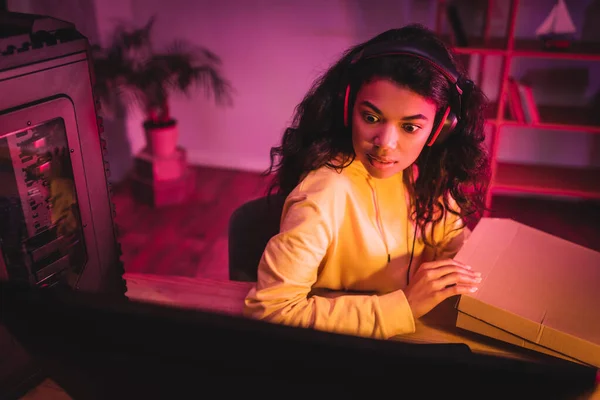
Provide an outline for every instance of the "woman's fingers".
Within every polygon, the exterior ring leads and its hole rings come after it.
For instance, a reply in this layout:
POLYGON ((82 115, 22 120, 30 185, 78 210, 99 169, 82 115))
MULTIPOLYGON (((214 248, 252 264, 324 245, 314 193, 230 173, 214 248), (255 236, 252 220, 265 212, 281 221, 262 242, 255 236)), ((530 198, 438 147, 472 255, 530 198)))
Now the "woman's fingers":
POLYGON ((456 285, 448 287, 437 292, 437 296, 440 302, 450 297, 457 295, 468 294, 473 294, 479 289, 475 286, 463 284, 456 284, 456 285))
POLYGON ((451 285, 463 284, 471 286, 477 285, 482 280, 480 276, 476 276, 472 274, 467 274, 459 272, 452 272, 437 279, 433 284, 434 290, 439 290, 451 285))
POLYGON ((440 279, 440 278, 453 273, 457 273, 472 277, 479 277, 480 273, 471 270, 461 265, 445 265, 432 269, 428 269, 424 271, 425 276, 431 281, 440 279))

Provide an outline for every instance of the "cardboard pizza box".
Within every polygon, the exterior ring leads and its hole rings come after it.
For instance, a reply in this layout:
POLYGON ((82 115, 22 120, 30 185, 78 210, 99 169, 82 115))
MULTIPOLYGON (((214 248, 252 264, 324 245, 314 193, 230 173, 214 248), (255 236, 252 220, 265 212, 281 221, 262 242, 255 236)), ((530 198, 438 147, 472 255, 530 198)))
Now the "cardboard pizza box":
POLYGON ((549 354, 600 367, 600 253, 554 236, 509 219, 483 218, 478 224, 455 258, 482 273, 482 280, 477 293, 460 296, 456 306, 458 312, 457 327, 549 354))

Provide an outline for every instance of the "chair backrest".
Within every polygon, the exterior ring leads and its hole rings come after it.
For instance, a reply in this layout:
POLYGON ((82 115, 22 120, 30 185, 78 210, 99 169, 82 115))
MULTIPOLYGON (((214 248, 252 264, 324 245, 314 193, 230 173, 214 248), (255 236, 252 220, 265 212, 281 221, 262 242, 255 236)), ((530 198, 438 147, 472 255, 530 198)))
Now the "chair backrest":
POLYGON ((233 212, 229 220, 228 235, 229 280, 256 282, 258 266, 268 241, 279 232, 281 214, 286 197, 278 195, 273 195, 269 197, 266 196, 244 203, 233 212))

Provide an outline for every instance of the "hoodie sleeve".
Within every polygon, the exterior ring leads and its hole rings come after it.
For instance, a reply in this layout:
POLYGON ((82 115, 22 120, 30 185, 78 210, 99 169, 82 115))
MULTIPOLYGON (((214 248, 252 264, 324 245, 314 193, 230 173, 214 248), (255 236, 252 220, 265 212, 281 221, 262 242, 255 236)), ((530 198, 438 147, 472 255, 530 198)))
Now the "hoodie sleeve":
POLYGON ((316 202, 300 195, 287 199, 283 214, 280 233, 272 238, 266 247, 258 268, 258 280, 256 286, 250 291, 245 300, 245 315, 255 318, 289 325, 352 335, 384 339, 400 334, 414 332, 415 328, 412 312, 402 291, 397 291, 382 295, 364 295, 344 294, 334 298, 315 295, 310 295, 313 286, 317 280, 320 267, 327 254, 336 232, 336 219, 343 218, 343 206, 339 208, 333 203, 325 212, 316 202))

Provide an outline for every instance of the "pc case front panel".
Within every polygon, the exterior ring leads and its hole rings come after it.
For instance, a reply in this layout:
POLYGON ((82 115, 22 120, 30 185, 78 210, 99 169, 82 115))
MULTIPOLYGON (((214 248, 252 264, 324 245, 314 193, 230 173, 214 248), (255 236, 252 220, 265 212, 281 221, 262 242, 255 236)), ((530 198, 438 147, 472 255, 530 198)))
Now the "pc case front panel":
POLYGON ((102 152, 88 60, 84 46, 79 52, 61 57, 55 57, 43 62, 25 66, 17 70, 5 70, 0 72, 0 87, 3 94, 0 98, 0 135, 4 137, 32 126, 36 126, 58 118, 62 119, 66 129, 66 135, 76 191, 87 257, 87 262, 77 284, 78 289, 95 292, 102 290, 107 286, 121 285, 123 294, 125 290, 124 283, 119 276, 121 272, 111 204, 108 191, 105 168, 107 168, 102 152))
POLYGON ((3 184, 0 193, 0 217, 3 222, 0 228, 0 237, 5 267, 9 279, 24 281, 37 285, 51 285, 59 281, 75 288, 85 269, 98 270, 98 251, 95 235, 92 226, 90 205, 81 151, 77 135, 70 134, 69 141, 67 132, 78 132, 72 103, 67 98, 58 98, 0 116, 0 172, 3 184))

